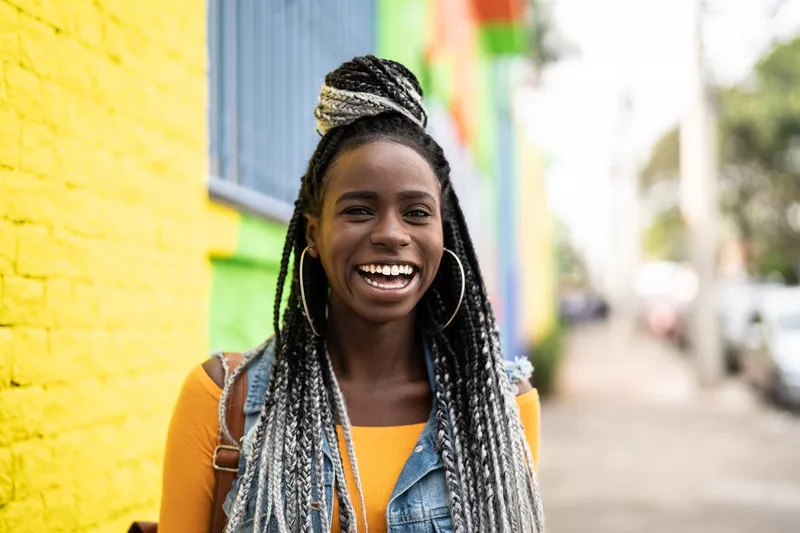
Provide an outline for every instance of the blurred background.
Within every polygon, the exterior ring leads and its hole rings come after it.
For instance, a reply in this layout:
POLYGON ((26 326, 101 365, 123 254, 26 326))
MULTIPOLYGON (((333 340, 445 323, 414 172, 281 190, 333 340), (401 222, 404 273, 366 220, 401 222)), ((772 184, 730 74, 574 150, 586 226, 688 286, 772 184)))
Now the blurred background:
POLYGON ((355 55, 370 53, 400 61, 414 71, 425 89, 431 133, 446 150, 499 321, 506 358, 527 355, 535 366, 534 381, 543 398, 541 482, 551 532, 797 532, 800 528, 800 257, 800 1, 784 0, 173 0, 127 2, 120 0, 0 1, 0 532, 125 532, 131 520, 157 517, 165 430, 177 392, 187 373, 213 349, 246 350, 271 334, 272 305, 284 234, 304 168, 317 140, 313 111, 324 74, 355 55))

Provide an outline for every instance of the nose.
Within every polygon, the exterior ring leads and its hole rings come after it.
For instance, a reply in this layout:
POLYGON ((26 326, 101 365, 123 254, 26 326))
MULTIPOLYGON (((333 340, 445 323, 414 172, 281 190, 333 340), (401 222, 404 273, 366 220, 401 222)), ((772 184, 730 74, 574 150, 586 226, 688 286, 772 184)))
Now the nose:
POLYGON ((410 237, 406 229, 404 221, 394 214, 387 214, 379 218, 373 227, 370 236, 370 241, 373 245, 385 247, 391 249, 401 248, 410 245, 410 237))

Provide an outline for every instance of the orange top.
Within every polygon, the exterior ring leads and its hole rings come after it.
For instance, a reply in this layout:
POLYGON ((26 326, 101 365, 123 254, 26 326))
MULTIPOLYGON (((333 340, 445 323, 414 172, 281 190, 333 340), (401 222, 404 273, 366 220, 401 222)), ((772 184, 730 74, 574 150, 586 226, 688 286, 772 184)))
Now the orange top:
MULTIPOLYGON (((169 428, 164 464, 163 491, 158 530, 163 533, 207 533, 211 519, 215 475, 212 465, 213 452, 218 442, 218 407, 222 392, 201 366, 194 368, 185 381, 177 402, 169 428)), ((353 437, 371 532, 386 533, 385 514, 387 505, 396 482, 423 429, 424 423, 404 426, 382 427, 353 427, 353 437)), ((539 448, 540 406, 536 389, 517 397, 526 437, 537 465, 539 448)), ((355 495, 355 481, 347 456, 343 455, 345 471, 356 511, 361 524, 360 503, 355 495)), ((338 509, 334 508, 333 533, 339 533, 337 514, 338 509)), ((340 449, 344 449, 343 434, 339 431, 340 449)))

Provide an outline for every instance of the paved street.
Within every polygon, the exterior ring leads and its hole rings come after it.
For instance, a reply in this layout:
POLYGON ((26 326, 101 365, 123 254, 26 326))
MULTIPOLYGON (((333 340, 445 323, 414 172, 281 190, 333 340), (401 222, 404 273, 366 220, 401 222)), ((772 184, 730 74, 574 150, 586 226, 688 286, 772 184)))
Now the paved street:
POLYGON ((697 389, 688 357, 661 342, 614 325, 591 325, 578 328, 569 337, 566 359, 559 380, 559 394, 543 405, 541 482, 550 533, 747 533, 800 533, 800 418, 761 405, 739 381, 728 380, 712 392, 697 389))

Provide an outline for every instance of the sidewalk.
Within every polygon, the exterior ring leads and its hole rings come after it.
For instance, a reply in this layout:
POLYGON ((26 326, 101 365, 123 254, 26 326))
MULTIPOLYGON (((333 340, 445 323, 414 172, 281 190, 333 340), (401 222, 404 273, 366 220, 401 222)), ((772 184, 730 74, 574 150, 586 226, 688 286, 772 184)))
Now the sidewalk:
POLYGON ((712 392, 698 390, 687 354, 676 353, 669 345, 613 325, 588 325, 574 330, 567 343, 567 356, 559 379, 559 394, 543 406, 541 482, 550 533, 737 533, 742 532, 787 533, 800 531, 800 419, 762 406, 739 381, 728 380, 712 392))

